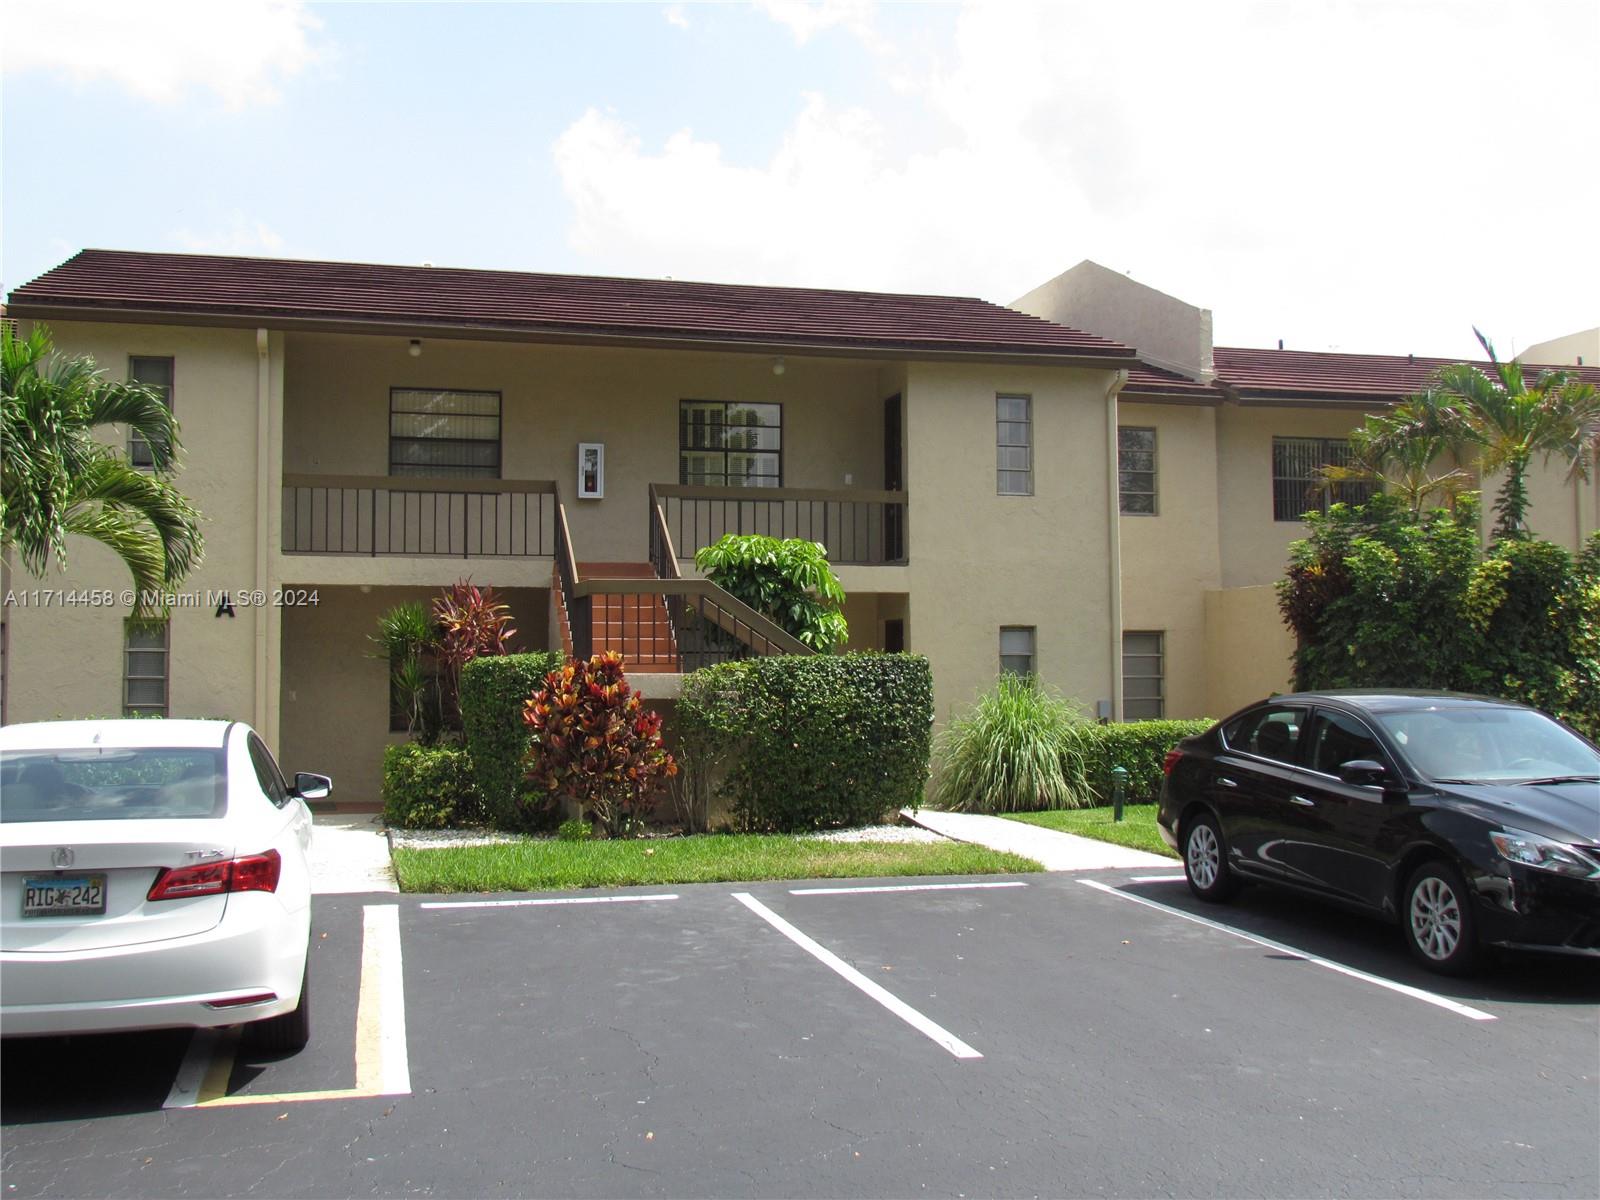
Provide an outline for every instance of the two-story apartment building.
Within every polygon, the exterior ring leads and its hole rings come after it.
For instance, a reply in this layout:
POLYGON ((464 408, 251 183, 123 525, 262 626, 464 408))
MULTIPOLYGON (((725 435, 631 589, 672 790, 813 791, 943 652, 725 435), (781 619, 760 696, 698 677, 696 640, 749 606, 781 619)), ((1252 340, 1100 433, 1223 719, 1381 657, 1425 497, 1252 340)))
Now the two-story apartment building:
MULTIPOLYGON (((96 544, 72 544, 69 572, 36 581, 7 568, 3 686, 6 721, 137 711, 240 717, 259 727, 294 769, 329 770, 347 801, 375 799, 382 746, 392 738, 387 669, 370 640, 382 611, 467 576, 506 595, 525 647, 621 648, 645 696, 669 703, 682 671, 718 653, 792 650, 779 632, 695 576, 694 551, 732 529, 823 541, 849 596, 850 648, 911 649, 931 658, 940 721, 988 687, 1001 667, 1030 670, 1105 716, 1214 715, 1288 682, 1288 644, 1271 599, 1289 541, 1300 535, 1309 472, 1362 415, 1421 385, 1430 363, 1211 349, 1208 315, 1086 264, 1007 308, 969 299, 350 264, 88 251, 11 293, 8 316, 49 324, 58 349, 167 389, 186 448, 177 483, 205 515, 206 558, 177 595, 164 630, 129 631, 127 603, 70 603, 71 593, 118 596, 127 572, 96 544)), ((1597 525, 1593 488, 1568 502, 1575 537, 1597 525)))
MULTIPOLYGON (((1122 629, 1129 649, 1124 715, 1224 715, 1239 705, 1288 685, 1292 638, 1277 612, 1274 582, 1282 577, 1290 543, 1306 534, 1302 514, 1340 498, 1361 499, 1362 489, 1345 488, 1331 497, 1311 486, 1321 464, 1342 461, 1349 432, 1366 417, 1424 389, 1449 359, 1213 346, 1211 313, 1086 261, 1012 302, 1019 310, 1111 337, 1137 348, 1142 362, 1118 396, 1122 629), (1162 675, 1159 689, 1134 677, 1141 669, 1162 675), (1158 691, 1159 704, 1134 694, 1158 691)), ((1600 479, 1568 479, 1564 462, 1540 463, 1529 477, 1533 531, 1577 551, 1600 525, 1600 479)), ((1600 385, 1600 372, 1584 351, 1600 330, 1531 348, 1527 363, 1549 362, 1600 385)))

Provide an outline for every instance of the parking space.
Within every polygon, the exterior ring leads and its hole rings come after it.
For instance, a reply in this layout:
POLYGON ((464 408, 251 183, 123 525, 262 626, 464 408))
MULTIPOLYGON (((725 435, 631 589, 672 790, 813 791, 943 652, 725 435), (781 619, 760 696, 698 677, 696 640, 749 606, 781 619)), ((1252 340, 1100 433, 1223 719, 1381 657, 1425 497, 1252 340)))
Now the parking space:
POLYGON ((1255 888, 1226 908, 1198 905, 1172 871, 1078 876, 691 887, 443 903, 396 896, 319 897, 314 920, 314 1040, 304 1053, 277 1061, 233 1057, 224 1092, 248 1104, 165 1108, 191 1042, 186 1034, 6 1043, 3 1093, 6 1196, 101 1194, 1028 1195, 1596 1195, 1600 1190, 1596 964, 1522 958, 1484 979, 1449 983, 1412 968, 1391 929, 1255 888), (403 1095, 362 1095, 362 1013, 376 1003, 367 937, 375 908, 393 911, 404 977, 380 982, 400 997, 409 1080, 403 1095))

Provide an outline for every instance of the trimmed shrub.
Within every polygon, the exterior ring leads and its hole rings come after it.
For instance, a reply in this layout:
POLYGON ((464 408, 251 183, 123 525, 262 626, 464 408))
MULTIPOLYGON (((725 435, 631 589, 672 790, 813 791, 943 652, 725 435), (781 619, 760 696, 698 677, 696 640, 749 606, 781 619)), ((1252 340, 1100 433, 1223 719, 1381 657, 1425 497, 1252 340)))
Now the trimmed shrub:
POLYGON ((387 746, 384 756, 382 790, 385 823, 396 828, 448 828, 481 823, 484 817, 482 803, 473 782, 471 765, 467 752, 458 746, 405 743, 387 746))
POLYGON ((854 653, 836 656, 782 656, 719 664, 686 677, 678 702, 679 748, 699 786, 714 788, 729 801, 734 817, 745 829, 795 832, 880 821, 904 806, 918 806, 927 777, 933 712, 931 670, 925 657, 907 654, 854 653))
POLYGON ((1119 765, 1128 771, 1125 799, 1126 804, 1145 804, 1158 802, 1163 776, 1162 765, 1166 754, 1182 739, 1204 732, 1214 723, 1209 719, 1135 721, 1122 724, 1082 724, 1073 728, 1068 755, 1075 757, 1092 796, 1091 805, 1111 805, 1114 799, 1112 770, 1119 765))
POLYGON ((932 799, 937 808, 974 812, 1012 812, 1085 807, 1093 802, 1083 767, 1084 755, 1071 752, 1079 745, 1074 735, 1086 723, 1078 706, 1041 684, 1035 677, 1002 673, 992 690, 981 695, 970 711, 952 721, 938 739, 938 765, 932 799))
POLYGON ((530 745, 530 732, 523 719, 523 708, 529 698, 543 687, 547 674, 561 667, 565 657, 559 652, 545 652, 478 657, 466 662, 461 671, 461 705, 465 743, 471 758, 474 777, 490 822, 502 828, 520 828, 532 823, 542 798, 526 786, 524 761, 530 745))

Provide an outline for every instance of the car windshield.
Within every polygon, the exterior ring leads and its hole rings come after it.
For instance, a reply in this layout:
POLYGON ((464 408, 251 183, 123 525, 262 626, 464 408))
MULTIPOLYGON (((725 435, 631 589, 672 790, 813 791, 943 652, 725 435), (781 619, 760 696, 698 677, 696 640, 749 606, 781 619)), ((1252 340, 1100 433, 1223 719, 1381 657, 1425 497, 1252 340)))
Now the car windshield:
POLYGON ((220 818, 226 810, 224 762, 222 750, 187 748, 93 748, 64 750, 0 752, 0 822, 220 818))
POLYGON ((1518 782, 1544 779, 1580 782, 1600 778, 1600 752, 1546 716, 1530 710, 1486 705, 1469 707, 1444 707, 1377 714, 1377 718, 1419 772, 1435 781, 1480 782, 1518 782))

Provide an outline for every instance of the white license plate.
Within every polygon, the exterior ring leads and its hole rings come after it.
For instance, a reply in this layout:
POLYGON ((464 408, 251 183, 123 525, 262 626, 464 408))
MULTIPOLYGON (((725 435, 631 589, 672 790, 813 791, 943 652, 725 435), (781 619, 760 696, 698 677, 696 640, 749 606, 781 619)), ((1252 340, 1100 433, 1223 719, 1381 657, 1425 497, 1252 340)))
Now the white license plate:
POLYGON ((72 876, 25 878, 24 884, 22 914, 23 918, 58 916, 104 915, 106 908, 106 874, 88 874, 72 876))

